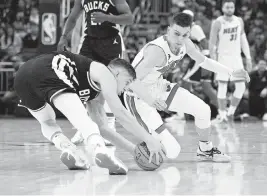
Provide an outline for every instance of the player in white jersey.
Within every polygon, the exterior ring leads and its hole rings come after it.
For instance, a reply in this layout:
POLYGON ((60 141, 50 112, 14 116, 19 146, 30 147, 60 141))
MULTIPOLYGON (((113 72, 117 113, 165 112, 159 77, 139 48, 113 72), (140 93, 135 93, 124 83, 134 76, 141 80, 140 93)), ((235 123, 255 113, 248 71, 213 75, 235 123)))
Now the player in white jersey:
POLYGON ((138 98, 138 80, 145 84, 149 90, 149 93, 154 97, 166 100, 168 111, 181 112, 193 115, 195 118, 195 124, 200 137, 199 140, 199 146, 197 152, 197 156, 203 160, 222 161, 230 162, 230 157, 222 153, 216 148, 215 148, 210 140, 210 123, 211 114, 210 107, 197 97, 186 90, 178 86, 178 84, 170 83, 163 79, 163 74, 170 69, 176 66, 176 62, 180 60, 187 54, 204 68, 216 73, 225 73, 244 80, 249 80, 249 76, 245 70, 241 69, 233 71, 232 69, 204 56, 202 53, 197 50, 195 46, 189 38, 192 24, 192 17, 184 13, 179 13, 174 16, 166 34, 145 45, 135 58, 132 64, 135 68, 137 75, 137 81, 133 83, 129 86, 137 95, 126 94, 124 98, 127 107, 132 113, 147 130, 153 134, 165 132, 165 128, 161 119, 155 108, 151 107, 143 101, 143 97, 138 98))
MULTIPOLYGON (((234 15, 235 7, 235 0, 224 0, 222 4, 222 8, 224 15, 219 17, 213 22, 210 35, 210 54, 212 59, 217 60, 221 63, 234 70, 244 68, 241 55, 241 48, 246 57, 247 70, 250 71, 252 66, 250 53, 249 46, 244 29, 244 24, 242 19, 234 15)), ((216 80, 218 80, 218 94, 217 94, 219 110, 219 122, 224 122, 230 119, 232 120, 236 109, 246 89, 245 82, 239 78, 229 78, 228 74, 220 73, 216 75, 216 80), (228 112, 226 111, 227 103, 226 95, 227 93, 227 85, 229 80, 235 82, 235 89, 228 112)))

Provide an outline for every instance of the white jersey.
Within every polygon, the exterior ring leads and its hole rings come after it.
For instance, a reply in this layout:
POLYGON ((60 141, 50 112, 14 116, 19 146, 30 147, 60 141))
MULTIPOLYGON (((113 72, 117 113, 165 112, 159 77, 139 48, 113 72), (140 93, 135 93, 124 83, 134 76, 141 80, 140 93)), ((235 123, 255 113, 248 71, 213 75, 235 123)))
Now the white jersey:
MULTIPOLYGON (((151 85, 155 87, 165 81, 163 79, 163 74, 165 73, 176 66, 177 61, 181 60, 184 56, 186 53, 186 49, 185 45, 182 46, 178 55, 173 54, 171 51, 167 41, 165 35, 163 35, 152 41, 146 44, 137 55, 134 60, 132 64, 135 69, 140 63, 144 57, 144 50, 147 46, 151 45, 155 45, 160 47, 164 52, 167 60, 165 64, 159 67, 154 67, 152 71, 143 79, 143 82, 147 84, 147 85, 151 85)), ((157 58, 156 55, 155 58, 157 58)))
POLYGON ((231 21, 226 21, 223 16, 219 16, 217 20, 220 22, 221 26, 218 37, 219 38, 218 47, 218 54, 221 55, 232 56, 237 55, 241 55, 241 37, 242 25, 240 20, 237 16, 233 16, 233 20, 231 21))

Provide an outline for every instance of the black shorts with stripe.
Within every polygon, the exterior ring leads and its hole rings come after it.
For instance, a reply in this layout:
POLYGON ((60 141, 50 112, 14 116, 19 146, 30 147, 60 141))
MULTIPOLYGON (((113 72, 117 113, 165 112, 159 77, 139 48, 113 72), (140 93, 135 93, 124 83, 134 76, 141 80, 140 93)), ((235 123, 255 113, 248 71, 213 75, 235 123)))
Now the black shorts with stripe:
POLYGON ((106 65, 108 65, 110 61, 116 58, 118 58, 122 56, 122 40, 120 35, 119 34, 115 37, 99 38, 97 38, 86 36, 83 42, 80 52, 80 54, 89 58, 93 60, 97 61, 106 65))
POLYGON ((20 105, 30 109, 34 111, 41 109, 46 103, 52 104, 51 100, 57 93, 65 91, 68 92, 75 92, 75 90, 58 78, 51 65, 54 54, 46 54, 37 57, 29 61, 22 65, 16 74, 14 82, 14 87, 16 92, 20 99, 20 105), (49 66, 43 66, 47 64, 49 66))

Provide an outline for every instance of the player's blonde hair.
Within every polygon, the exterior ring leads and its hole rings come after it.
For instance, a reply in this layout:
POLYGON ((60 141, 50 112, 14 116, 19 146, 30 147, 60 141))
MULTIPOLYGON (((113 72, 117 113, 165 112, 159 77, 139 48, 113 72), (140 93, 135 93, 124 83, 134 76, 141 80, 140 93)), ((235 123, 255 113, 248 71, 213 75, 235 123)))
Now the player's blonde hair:
POLYGON ((118 67, 126 70, 133 79, 136 79, 136 74, 135 70, 131 64, 125 60, 124 59, 116 58, 111 61, 110 62, 108 66, 113 67, 118 67))

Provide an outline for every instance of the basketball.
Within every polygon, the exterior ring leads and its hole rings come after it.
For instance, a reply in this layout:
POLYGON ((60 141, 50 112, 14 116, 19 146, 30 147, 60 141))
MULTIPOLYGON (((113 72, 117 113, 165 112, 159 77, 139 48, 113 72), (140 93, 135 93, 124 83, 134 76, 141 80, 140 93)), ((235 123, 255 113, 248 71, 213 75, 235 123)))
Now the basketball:
POLYGON ((151 163, 149 163, 149 159, 150 153, 145 142, 140 142, 142 143, 137 144, 135 148, 135 153, 134 157, 137 164, 140 168, 147 171, 151 171, 155 170, 160 167, 163 162, 163 159, 161 155, 159 155, 159 164, 160 165, 156 164, 156 159, 155 154, 153 157, 151 163))

